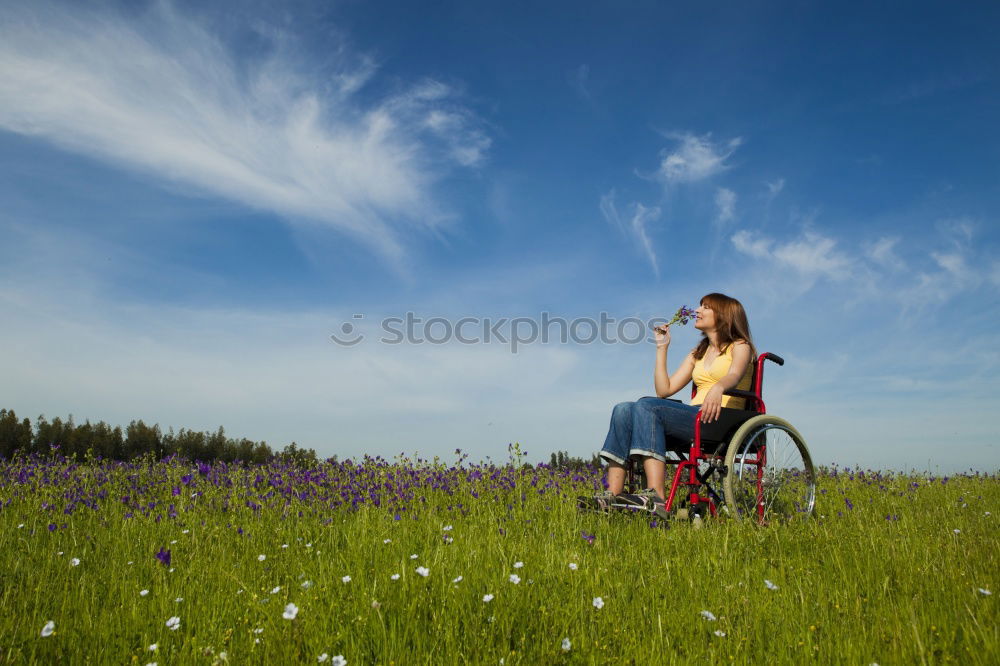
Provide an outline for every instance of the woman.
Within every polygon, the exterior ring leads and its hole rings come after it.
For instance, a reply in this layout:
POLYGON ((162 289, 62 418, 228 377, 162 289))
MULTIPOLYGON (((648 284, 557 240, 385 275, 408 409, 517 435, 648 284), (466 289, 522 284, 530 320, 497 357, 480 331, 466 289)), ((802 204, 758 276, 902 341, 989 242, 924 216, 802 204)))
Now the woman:
POLYGON ((668 449, 688 450, 694 434, 694 422, 699 410, 703 424, 718 420, 722 407, 744 408, 744 399, 724 395, 724 391, 734 388, 749 390, 756 351, 753 345, 746 313, 740 301, 718 293, 711 293, 702 298, 695 312, 695 327, 702 332, 702 339, 695 349, 688 353, 678 369, 670 376, 667 371, 667 357, 671 338, 668 326, 655 328, 656 354, 654 369, 655 398, 647 397, 635 402, 620 403, 614 407, 609 431, 600 456, 609 462, 607 495, 616 496, 622 492, 626 475, 626 465, 630 455, 641 456, 649 488, 638 495, 665 501, 665 454, 668 449), (666 399, 687 386, 693 379, 698 391, 689 405, 666 399))

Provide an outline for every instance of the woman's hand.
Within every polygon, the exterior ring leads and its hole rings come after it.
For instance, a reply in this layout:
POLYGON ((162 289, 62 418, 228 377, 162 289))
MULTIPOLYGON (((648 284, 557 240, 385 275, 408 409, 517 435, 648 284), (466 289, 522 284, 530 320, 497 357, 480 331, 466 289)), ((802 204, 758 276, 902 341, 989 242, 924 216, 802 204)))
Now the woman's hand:
POLYGON ((657 347, 664 347, 669 346, 671 339, 669 330, 669 326, 661 326, 653 327, 657 347))
POLYGON ((718 419, 721 413, 722 403, 722 398, 725 390, 718 383, 709 389, 701 406, 700 414, 703 423, 711 423, 718 419))

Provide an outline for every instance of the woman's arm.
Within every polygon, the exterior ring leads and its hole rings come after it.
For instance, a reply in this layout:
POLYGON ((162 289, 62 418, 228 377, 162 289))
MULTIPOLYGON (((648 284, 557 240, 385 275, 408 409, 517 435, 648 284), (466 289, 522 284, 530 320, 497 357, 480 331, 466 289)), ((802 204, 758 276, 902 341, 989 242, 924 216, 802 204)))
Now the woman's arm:
POLYGON ((693 356, 690 352, 673 375, 668 375, 667 368, 667 352, 670 341, 669 329, 663 329, 663 333, 656 331, 656 339, 657 345, 654 369, 654 386, 657 397, 666 398, 678 392, 691 381, 694 364, 693 356))
POLYGON ((701 409, 701 418, 704 423, 709 423, 715 421, 721 413, 723 395, 726 390, 736 387, 745 373, 750 361, 750 346, 743 341, 733 342, 732 363, 727 374, 707 391, 701 409))

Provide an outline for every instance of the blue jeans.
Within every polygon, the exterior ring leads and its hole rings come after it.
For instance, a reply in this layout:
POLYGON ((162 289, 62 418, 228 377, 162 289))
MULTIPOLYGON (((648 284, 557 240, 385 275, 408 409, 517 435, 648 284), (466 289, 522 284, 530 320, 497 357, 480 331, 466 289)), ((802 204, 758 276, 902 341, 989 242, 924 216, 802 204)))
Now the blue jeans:
POLYGON ((654 458, 661 461, 666 461, 666 451, 677 449, 687 451, 694 435, 694 419, 700 408, 671 400, 649 397, 644 397, 637 401, 619 403, 613 409, 609 431, 599 456, 624 466, 630 455, 654 458))

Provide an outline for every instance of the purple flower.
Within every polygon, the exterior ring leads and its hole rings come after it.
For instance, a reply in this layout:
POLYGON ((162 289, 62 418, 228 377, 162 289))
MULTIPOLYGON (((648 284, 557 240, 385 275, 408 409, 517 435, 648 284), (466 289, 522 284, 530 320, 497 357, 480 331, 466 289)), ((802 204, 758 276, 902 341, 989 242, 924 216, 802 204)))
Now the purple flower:
POLYGON ((854 506, 853 504, 849 498, 845 498, 845 502, 847 507, 849 510, 853 510, 854 506))
POLYGON ((171 562, 171 554, 170 550, 165 550, 162 546, 158 553, 155 554, 155 557, 162 562, 165 566, 169 567, 171 562))
POLYGON ((595 534, 589 534, 583 530, 581 533, 581 537, 585 540, 590 544, 593 544, 596 538, 595 534))

